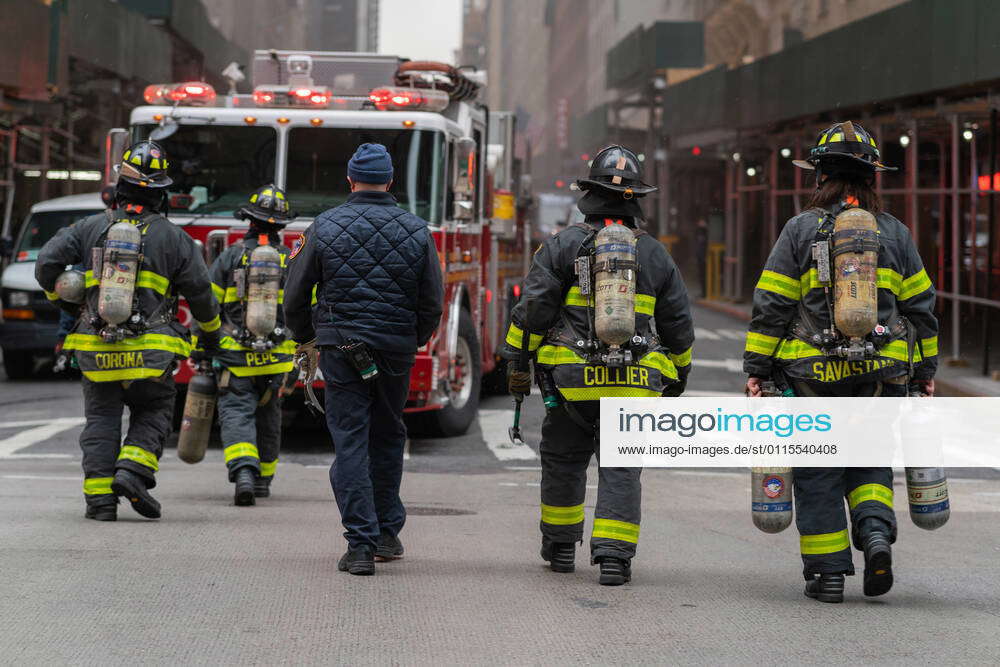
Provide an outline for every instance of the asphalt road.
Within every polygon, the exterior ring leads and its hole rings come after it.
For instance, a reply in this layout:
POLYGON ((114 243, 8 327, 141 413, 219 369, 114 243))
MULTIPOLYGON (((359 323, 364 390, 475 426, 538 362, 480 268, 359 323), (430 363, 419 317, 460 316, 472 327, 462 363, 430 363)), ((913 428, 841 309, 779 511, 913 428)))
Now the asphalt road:
MULTIPOLYGON (((149 523, 123 504, 117 524, 84 521, 78 446, 83 402, 76 382, 50 379, 0 383, 0 565, 4 576, 0 604, 0 664, 710 664, 747 663, 997 664, 1000 660, 1000 486, 997 471, 951 471, 952 514, 950 524, 936 532, 920 531, 901 511, 895 589, 883 598, 865 599, 858 576, 849 581, 845 605, 825 605, 803 598, 796 533, 766 535, 753 528, 749 515, 748 472, 737 470, 645 470, 643 528, 632 583, 619 588, 600 587, 581 547, 575 574, 551 574, 538 557, 538 443, 543 412, 537 394, 528 401, 524 424, 529 450, 513 450, 505 445, 511 400, 496 396, 485 399, 477 424, 462 438, 411 441, 402 493, 410 515, 402 537, 407 550, 403 560, 379 566, 375 578, 350 577, 335 570, 344 545, 326 470, 333 457, 325 432, 305 425, 287 433, 272 497, 251 508, 235 508, 218 448, 196 466, 185 465, 167 450, 155 494, 164 506, 164 519, 149 523)), ((721 394, 741 391, 742 324, 724 315, 697 309, 698 339, 689 394, 721 394)), ((587 507, 591 519, 597 470, 592 465, 587 507)), ((896 498, 905 498, 905 490, 897 477, 896 498)))

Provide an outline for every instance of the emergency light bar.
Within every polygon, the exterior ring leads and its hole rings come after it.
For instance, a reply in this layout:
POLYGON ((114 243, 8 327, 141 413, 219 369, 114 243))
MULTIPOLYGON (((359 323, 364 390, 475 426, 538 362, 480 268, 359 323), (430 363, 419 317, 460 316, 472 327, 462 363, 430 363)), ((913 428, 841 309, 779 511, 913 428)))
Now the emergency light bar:
POLYGON ((255 89, 253 95, 254 103, 260 107, 297 107, 324 108, 328 106, 332 97, 332 92, 330 88, 323 86, 299 87, 277 86, 260 86, 255 89))
POLYGON ((450 96, 446 92, 430 89, 422 89, 399 87, 386 87, 375 89, 370 92, 369 98, 376 108, 381 111, 401 110, 406 111, 424 111, 439 112, 444 110, 450 103, 450 96))
POLYGON ((181 83, 154 84, 146 87, 144 91, 144 98, 148 104, 169 104, 173 103, 196 106, 206 106, 214 103, 217 94, 212 86, 204 82, 192 81, 181 83))

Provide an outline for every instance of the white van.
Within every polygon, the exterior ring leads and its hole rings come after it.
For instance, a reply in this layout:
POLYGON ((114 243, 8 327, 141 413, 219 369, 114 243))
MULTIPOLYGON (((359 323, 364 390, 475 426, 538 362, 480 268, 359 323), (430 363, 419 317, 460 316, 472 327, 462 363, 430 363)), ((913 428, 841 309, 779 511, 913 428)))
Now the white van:
POLYGON ((35 261, 42 246, 62 228, 106 208, 97 192, 60 197, 35 204, 15 240, 11 262, 4 271, 0 280, 0 301, 2 305, 2 318, 0 322, 0 341, 5 369, 9 380, 30 377, 36 368, 36 356, 51 356, 57 340, 60 311, 49 302, 34 277, 35 261))

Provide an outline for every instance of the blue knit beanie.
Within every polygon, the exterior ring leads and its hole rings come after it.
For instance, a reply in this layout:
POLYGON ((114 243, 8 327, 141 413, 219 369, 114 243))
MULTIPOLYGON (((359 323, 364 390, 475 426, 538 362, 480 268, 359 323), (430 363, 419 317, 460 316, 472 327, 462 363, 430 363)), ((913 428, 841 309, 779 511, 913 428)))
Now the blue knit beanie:
POLYGON ((368 184, 385 184, 391 182, 393 175, 393 168, 391 158, 385 146, 375 143, 365 143, 359 146, 348 165, 348 175, 351 181, 368 184))

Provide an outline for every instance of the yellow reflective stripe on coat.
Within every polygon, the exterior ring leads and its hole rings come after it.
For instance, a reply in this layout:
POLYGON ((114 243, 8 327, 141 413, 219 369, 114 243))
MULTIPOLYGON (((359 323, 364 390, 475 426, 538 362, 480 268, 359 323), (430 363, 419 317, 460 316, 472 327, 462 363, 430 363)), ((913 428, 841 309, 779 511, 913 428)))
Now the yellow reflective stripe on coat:
MULTIPOLYGON (((909 351, 907 341, 901 339, 889 343, 877 351, 880 356, 906 362, 910 361, 909 351)), ((920 353, 919 347, 915 345, 913 351, 913 361, 916 362, 922 361, 922 357, 920 353)))
POLYGON ((114 477, 102 477, 100 478, 90 478, 84 479, 83 486, 83 493, 86 495, 97 495, 112 494, 111 485, 113 481, 114 477))
POLYGON ((776 358, 784 360, 794 360, 819 356, 824 356, 821 350, 802 341, 795 339, 788 339, 781 341, 774 355, 776 358))
POLYGON ((745 351, 769 356, 773 355, 781 340, 777 337, 750 331, 747 335, 745 346, 745 351))
POLYGON ((883 485, 871 483, 859 486, 848 493, 848 501, 851 510, 855 509, 859 504, 869 501, 876 501, 888 506, 891 510, 893 506, 893 490, 883 485))
POLYGON ((654 314, 656 302, 656 298, 653 296, 637 293, 635 296, 635 312, 638 313, 653 316, 654 314))
MULTIPOLYGON (((654 351, 646 354, 638 361, 638 366, 643 367, 652 368, 660 372, 663 377, 673 379, 678 379, 677 371, 673 362, 663 353, 654 351)), ((654 392, 659 397, 660 393, 654 392)))
POLYGON ((219 329, 221 325, 221 319, 219 315, 216 315, 214 318, 206 322, 198 322, 198 324, 203 331, 208 332, 213 332, 219 329))
POLYGON ((548 365, 573 364, 585 364, 586 360, 571 349, 565 347, 552 345, 544 345, 539 348, 537 352, 537 363, 548 365))
POLYGON ((294 368, 294 362, 290 359, 289 361, 260 366, 227 366, 227 370, 239 377, 281 374, 289 372, 294 368))
POLYGON ((150 469, 155 472, 158 470, 158 461, 156 455, 139 447, 132 445, 126 445, 121 448, 118 458, 119 461, 124 460, 129 460, 140 464, 150 469))
POLYGON ((921 346, 924 358, 938 355, 938 336, 920 339, 921 346))
POLYGON ((260 477, 272 477, 275 475, 276 469, 278 462, 278 458, 273 461, 268 462, 262 461, 260 463, 260 477))
POLYGON ((49 301, 55 301, 60 299, 60 296, 56 293, 43 290, 46 297, 49 301))
POLYGON ((800 300, 800 280, 769 270, 764 270, 761 275, 755 288, 775 293, 793 300, 800 300))
POLYGON ((567 293, 563 304, 569 306, 588 307, 590 305, 589 298, 581 293, 579 286, 572 286, 567 293))
POLYGON ((592 535, 593 538, 597 538, 614 539, 631 543, 637 543, 639 538, 640 526, 637 524, 621 521, 609 519, 595 518, 592 535))
POLYGON ((692 348, 689 347, 687 350, 679 354, 669 353, 668 356, 675 366, 686 366, 690 364, 692 359, 692 348))
MULTIPOLYGON (((521 329, 512 323, 509 328, 504 342, 514 348, 520 350, 522 345, 523 333, 521 329)), ((539 346, 543 337, 541 334, 531 334, 529 341, 529 350, 534 352, 539 346)))
POLYGON ((921 268, 921 271, 903 280, 901 284, 898 296, 899 300, 904 301, 916 296, 929 289, 932 285, 931 281, 925 270, 921 268))
POLYGON ((151 350, 159 350, 173 352, 181 356, 189 356, 192 345, 182 338, 165 334, 157 334, 149 333, 134 337, 126 338, 114 343, 106 343, 99 335, 74 333, 67 336, 64 343, 64 349, 91 352, 105 352, 151 350))
POLYGON ((850 548, 850 542, 848 536, 848 532, 847 529, 832 533, 813 535, 800 535, 800 552, 804 555, 822 555, 836 553, 850 548))
POLYGON ((218 302, 222 303, 224 300, 226 292, 225 288, 222 287, 212 282, 211 287, 213 294, 218 302))
POLYGON ((817 269, 813 268, 800 276, 799 284, 800 294, 805 295, 810 290, 816 288, 821 288, 825 285, 818 280, 818 274, 817 269))
POLYGON ((584 504, 572 506, 554 506, 543 504, 541 506, 541 522, 553 525, 575 525, 584 521, 584 504))
POLYGON ((148 270, 141 270, 137 278, 136 283, 136 287, 142 287, 151 289, 164 296, 168 293, 170 286, 170 281, 165 277, 148 270))
POLYGON ((165 369, 145 368, 130 368, 132 369, 110 370, 86 370, 82 371, 83 375, 88 379, 95 382, 102 382, 121 381, 145 379, 157 378, 163 375, 166 371, 165 369))
POLYGON ((238 458, 245 457, 250 457, 259 459, 258 449, 254 444, 247 442, 240 442, 229 446, 224 449, 224 458, 226 463, 238 458))
POLYGON ((311 296, 311 300, 310 305, 315 305, 318 303, 317 294, 317 287, 315 284, 312 289, 311 296))
POLYGON ((85 281, 85 288, 89 288, 94 287, 99 285, 99 280, 93 276, 93 270, 87 270, 84 275, 85 281))
POLYGON ((661 392, 642 388, 628 387, 594 386, 596 387, 569 388, 559 387, 558 389, 565 399, 571 401, 596 401, 603 397, 616 398, 661 397, 661 392))
MULTIPOLYGON (((227 350, 249 352, 254 352, 252 348, 242 345, 231 336, 223 336, 220 340, 219 344, 221 349, 227 350)), ((294 354, 296 349, 296 344, 294 340, 289 339, 284 341, 275 347, 267 351, 278 354, 294 354)))

